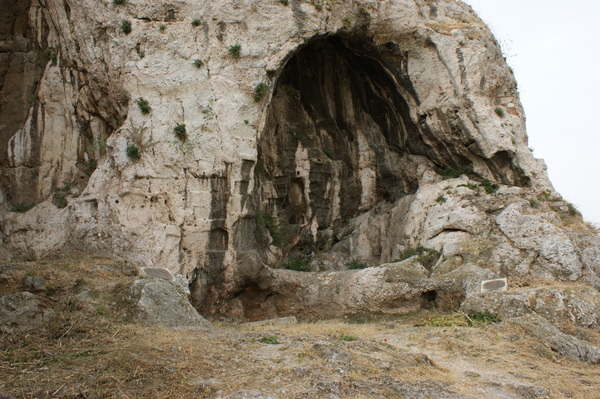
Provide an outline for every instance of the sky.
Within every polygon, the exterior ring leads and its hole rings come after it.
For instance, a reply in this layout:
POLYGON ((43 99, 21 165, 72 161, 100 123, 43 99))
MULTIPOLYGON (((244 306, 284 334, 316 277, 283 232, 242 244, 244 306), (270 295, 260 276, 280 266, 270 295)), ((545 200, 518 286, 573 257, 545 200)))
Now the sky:
POLYGON ((509 64, 514 70, 526 116, 530 147, 534 149, 534 157, 545 159, 551 182, 564 199, 574 204, 583 214, 585 220, 600 227, 600 124, 595 121, 595 116, 600 115, 600 30, 598 26, 600 0, 462 0, 473 8, 490 28, 502 46, 509 64))

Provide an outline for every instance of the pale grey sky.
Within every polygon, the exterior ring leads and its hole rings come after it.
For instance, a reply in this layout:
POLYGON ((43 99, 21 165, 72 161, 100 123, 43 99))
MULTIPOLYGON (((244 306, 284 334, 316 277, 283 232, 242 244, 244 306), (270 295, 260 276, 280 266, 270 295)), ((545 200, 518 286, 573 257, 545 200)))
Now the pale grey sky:
POLYGON ((597 23, 600 12, 600 0, 463 0, 472 7, 488 25, 503 46, 508 62, 514 70, 526 114, 530 148, 534 148, 534 155, 546 161, 550 178, 556 189, 567 200, 573 203, 583 214, 586 220, 600 226, 600 180, 598 175, 600 156, 600 127, 593 119, 600 114, 600 31, 597 23))

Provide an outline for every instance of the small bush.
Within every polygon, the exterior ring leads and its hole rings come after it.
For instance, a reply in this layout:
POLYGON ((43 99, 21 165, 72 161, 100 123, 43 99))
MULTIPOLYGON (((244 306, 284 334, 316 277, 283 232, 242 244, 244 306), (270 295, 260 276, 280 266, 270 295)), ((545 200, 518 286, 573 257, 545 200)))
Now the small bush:
POLYGON ((193 27, 197 27, 201 25, 202 23, 202 21, 198 18, 196 18, 192 20, 191 23, 193 27))
POLYGON ((289 0, 279 0, 281 4, 285 5, 285 6, 289 5, 289 0))
POLYGON ((304 272, 309 272, 311 269, 310 261, 306 259, 298 258, 294 257, 290 257, 287 262, 282 264, 281 267, 284 269, 299 271, 304 272))
POLYGON ((138 54, 141 60, 142 59, 145 57, 145 52, 143 51, 139 51, 138 54))
POLYGON ((174 128, 174 132, 176 137, 180 140, 185 142, 186 141, 188 136, 187 137, 186 125, 184 124, 177 124, 174 128))
POLYGON ((328 149, 326 149, 323 151, 324 153, 328 158, 333 159, 333 154, 332 150, 328 149))
POLYGON ((442 167, 444 168, 435 168, 434 171, 439 175, 445 178, 456 178, 464 174, 464 175, 471 176, 475 175, 472 170, 465 168, 448 168, 442 167))
POLYGON ((130 21, 126 20, 122 20, 121 29, 123 33, 128 34, 132 32, 132 25, 130 21))
POLYGON ((337 340, 350 342, 352 341, 356 341, 359 339, 356 337, 351 335, 341 334, 337 337, 337 340))
POLYGON ((431 271, 431 270, 438 260, 442 253, 434 249, 419 246, 415 249, 411 248, 406 249, 400 253, 399 259, 396 259, 395 262, 399 262, 410 258, 417 255, 417 261, 427 269, 431 271))
POLYGON ((501 323, 501 318, 497 314, 484 311, 482 312, 469 312, 469 319, 474 323, 480 324, 501 323))
POLYGON ((58 54, 57 50, 53 48, 49 48, 45 50, 44 51, 42 59, 42 64, 44 65, 51 61, 51 65, 53 66, 57 64, 57 60, 58 54))
POLYGON ((277 337, 275 336, 271 336, 267 337, 262 337, 256 341, 267 344, 274 345, 280 344, 277 337))
POLYGON ((22 213, 24 213, 29 210, 33 208, 35 205, 34 203, 28 203, 22 202, 17 204, 16 204, 11 207, 11 212, 22 213))
POLYGON ((131 144, 126 148, 126 152, 127 156, 133 160, 137 160, 141 159, 141 153, 139 148, 135 144, 131 144))
POLYGON ((462 184, 457 186, 460 187, 465 187, 469 189, 474 191, 479 192, 480 190, 479 186, 473 183, 466 183, 468 184, 462 184))
POLYGON ((323 7, 320 1, 314 0, 313 0, 309 2, 314 6, 317 11, 322 11, 323 7))
POLYGON ((494 111, 498 116, 502 118, 505 114, 503 109, 500 107, 498 107, 494 109, 494 111))
POLYGON ((240 44, 236 44, 229 47, 229 54, 234 57, 238 59, 241 55, 241 46, 240 44))
MULTIPOLYGON (((263 212, 257 212, 255 215, 255 222, 258 229, 266 228, 270 235, 273 241, 273 245, 280 247, 285 247, 286 242, 280 230, 279 224, 277 218, 273 216, 269 211, 265 211, 263 212)), ((256 174, 256 168, 255 171, 256 174)))
POLYGON ((138 105, 142 114, 148 114, 150 113, 152 109, 147 100, 146 100, 141 97, 137 99, 137 105, 138 105))
POLYGON ((113 0, 113 4, 118 5, 124 5, 126 2, 126 0, 113 0))
POLYGON ((198 68, 201 68, 204 64, 204 62, 203 61, 199 59, 195 59, 193 63, 194 66, 198 68))
POLYGON ((254 94, 254 102, 258 102, 264 98, 267 94, 269 92, 270 88, 267 84, 261 82, 255 87, 254 94))
POLYGON ((249 124, 249 120, 244 120, 244 122, 247 126, 249 124))
POLYGON ((494 184, 489 180, 488 179, 484 179, 483 181, 484 189, 487 195, 488 194, 492 194, 498 191, 499 187, 498 185, 494 184))
POLYGON ((442 204, 446 202, 447 201, 444 195, 442 194, 440 194, 435 200, 437 203, 441 205, 442 204))
POLYGON ((167 26, 166 24, 159 24, 159 30, 160 32, 164 32, 166 30, 167 26))
POLYGON ((353 270, 363 269, 368 267, 366 263, 364 263, 361 259, 355 258, 351 260, 351 261, 348 265, 348 269, 353 270))
POLYGON ((532 208, 536 208, 538 207, 538 203, 535 198, 534 200, 533 198, 531 199, 529 199, 529 203, 532 208))

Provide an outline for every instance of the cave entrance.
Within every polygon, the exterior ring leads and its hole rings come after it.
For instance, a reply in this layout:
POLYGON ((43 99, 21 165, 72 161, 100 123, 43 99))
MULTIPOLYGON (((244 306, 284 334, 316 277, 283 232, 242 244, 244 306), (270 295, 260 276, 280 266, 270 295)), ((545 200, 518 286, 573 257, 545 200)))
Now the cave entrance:
MULTIPOLYGON (((417 100, 406 71, 406 57, 392 44, 376 48, 365 38, 331 36, 313 41, 290 58, 275 85, 264 131, 259 141, 257 169, 257 214, 275 218, 277 226, 266 226, 271 235, 282 235, 290 256, 307 257, 332 247, 341 237, 352 233, 348 228, 348 221, 382 203, 391 203, 417 190, 418 182, 406 172, 407 154, 427 155, 428 147, 423 140, 415 112, 417 100)), ((268 242, 258 228, 259 243, 265 248, 268 242)))

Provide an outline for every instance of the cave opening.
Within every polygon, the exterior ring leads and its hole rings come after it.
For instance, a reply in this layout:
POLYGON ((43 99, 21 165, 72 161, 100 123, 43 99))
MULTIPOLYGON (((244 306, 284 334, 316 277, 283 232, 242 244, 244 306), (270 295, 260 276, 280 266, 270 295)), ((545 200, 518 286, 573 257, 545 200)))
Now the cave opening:
POLYGON ((392 203, 418 189, 418 182, 413 174, 407 172, 410 167, 409 155, 430 156, 430 144, 425 141, 416 111, 419 101, 408 77, 405 55, 394 46, 373 46, 368 38, 356 37, 328 36, 309 43, 289 59, 274 87, 265 127, 258 145, 256 212, 269 213, 275 217, 286 244, 286 251, 289 256, 308 257, 332 247, 345 235, 351 234, 348 221, 383 204, 392 203))

